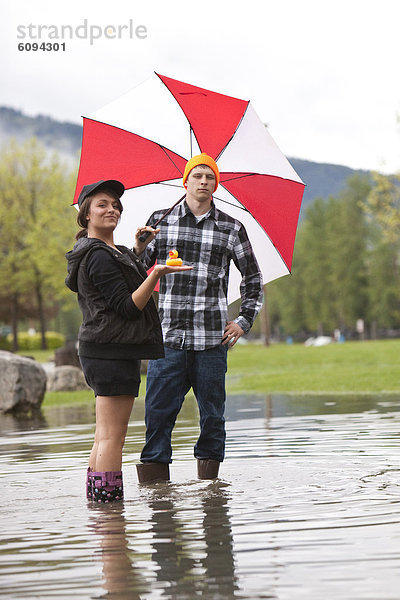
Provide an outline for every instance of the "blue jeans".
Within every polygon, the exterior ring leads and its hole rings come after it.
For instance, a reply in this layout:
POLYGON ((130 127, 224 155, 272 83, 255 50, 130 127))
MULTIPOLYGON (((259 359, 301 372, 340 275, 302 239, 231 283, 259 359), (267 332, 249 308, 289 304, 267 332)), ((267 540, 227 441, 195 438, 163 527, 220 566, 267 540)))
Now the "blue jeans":
POLYGON ((200 419, 200 434, 194 449, 195 458, 212 459, 222 462, 224 458, 225 442, 225 421, 224 416, 226 395, 225 390, 225 376, 227 369, 227 346, 222 345, 203 351, 197 351, 165 347, 165 358, 149 361, 147 376, 147 385, 145 405, 146 442, 141 455, 141 462, 153 462, 168 463, 172 462, 171 434, 186 394, 192 387, 198 404, 200 419))

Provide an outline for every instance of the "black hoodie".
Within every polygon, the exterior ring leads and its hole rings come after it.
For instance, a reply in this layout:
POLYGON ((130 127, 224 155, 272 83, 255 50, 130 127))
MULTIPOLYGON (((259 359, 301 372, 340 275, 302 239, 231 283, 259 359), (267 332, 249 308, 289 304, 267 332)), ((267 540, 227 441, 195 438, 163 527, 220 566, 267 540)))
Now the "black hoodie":
POLYGON ((151 298, 142 311, 135 306, 131 296, 132 292, 137 289, 147 276, 146 271, 138 257, 130 250, 123 246, 117 246, 119 253, 97 238, 80 238, 72 250, 66 254, 68 265, 68 273, 65 283, 71 290, 78 293, 78 302, 84 318, 78 334, 80 356, 97 358, 124 359, 158 358, 164 356, 161 328, 157 310, 151 298))

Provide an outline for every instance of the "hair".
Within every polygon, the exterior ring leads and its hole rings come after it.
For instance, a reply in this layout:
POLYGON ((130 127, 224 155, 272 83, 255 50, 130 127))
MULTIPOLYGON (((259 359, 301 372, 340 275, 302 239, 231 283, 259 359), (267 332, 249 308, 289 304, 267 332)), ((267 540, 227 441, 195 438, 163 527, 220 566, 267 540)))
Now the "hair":
POLYGON ((116 192, 112 189, 108 187, 103 187, 100 189, 96 189, 93 193, 86 196, 81 205, 78 212, 77 221, 78 225, 82 228, 76 233, 75 239, 77 240, 83 237, 87 237, 88 235, 87 220, 91 205, 92 200, 100 191, 106 193, 116 200, 118 201, 118 210, 122 215, 123 207, 119 197, 116 192))

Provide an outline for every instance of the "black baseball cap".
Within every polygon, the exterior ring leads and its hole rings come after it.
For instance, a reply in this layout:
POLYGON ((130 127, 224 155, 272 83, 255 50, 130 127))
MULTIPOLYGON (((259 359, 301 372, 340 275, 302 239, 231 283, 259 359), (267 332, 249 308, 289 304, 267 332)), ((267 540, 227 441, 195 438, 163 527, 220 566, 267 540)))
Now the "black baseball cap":
POLYGON ((117 194, 119 198, 124 194, 125 188, 123 184, 119 181, 115 180, 100 180, 100 181, 90 184, 83 186, 78 198, 78 206, 80 207, 85 198, 96 191, 100 191, 104 188, 112 189, 117 194))

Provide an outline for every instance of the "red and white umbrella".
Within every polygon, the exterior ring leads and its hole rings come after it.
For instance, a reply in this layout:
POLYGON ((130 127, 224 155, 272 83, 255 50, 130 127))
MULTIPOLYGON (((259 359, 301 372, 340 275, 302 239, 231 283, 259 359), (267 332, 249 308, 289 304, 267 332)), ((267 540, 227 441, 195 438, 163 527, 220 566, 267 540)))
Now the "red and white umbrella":
MULTIPOLYGON (((152 211, 170 207, 184 193, 182 180, 185 164, 192 156, 205 152, 214 158, 220 171, 220 184, 213 197, 217 207, 241 221, 246 228, 266 283, 290 273, 296 232, 304 185, 286 158, 281 152, 249 102, 175 80, 155 73, 150 79, 84 119, 81 158, 74 201, 76 203, 82 186, 99 180, 114 179, 120 180, 127 190, 123 197, 124 212, 115 236, 116 242, 131 247, 136 227, 144 225, 152 211)), ((240 274, 232 268, 228 298, 230 302, 239 297, 240 274)))

